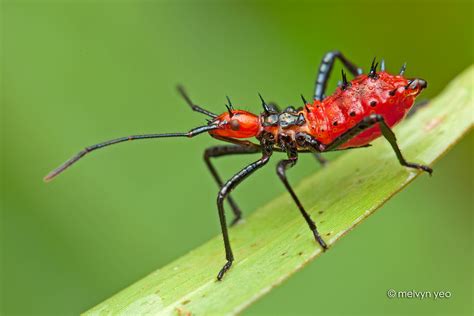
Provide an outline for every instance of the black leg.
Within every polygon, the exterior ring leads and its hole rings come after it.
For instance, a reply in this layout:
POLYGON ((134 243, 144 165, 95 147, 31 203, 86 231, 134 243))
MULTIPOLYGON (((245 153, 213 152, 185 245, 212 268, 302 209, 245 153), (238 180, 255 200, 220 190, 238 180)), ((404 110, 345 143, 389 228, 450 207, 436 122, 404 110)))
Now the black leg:
POLYGON ((180 85, 176 87, 181 96, 185 99, 186 103, 190 106, 192 110, 209 116, 216 119, 217 115, 207 110, 206 110, 195 104, 194 104, 186 92, 183 86, 180 85))
POLYGON ((283 160, 278 163, 277 168, 277 173, 280 178, 296 204, 302 215, 306 221, 314 236, 316 240, 321 246, 325 251, 328 247, 318 232, 316 225, 309 215, 305 210, 288 181, 286 175, 286 170, 292 167, 296 164, 298 158, 297 157, 296 153, 287 159, 283 160))
POLYGON ((323 58, 321 62, 316 80, 315 87, 314 99, 319 101, 323 99, 331 71, 333 67, 336 57, 342 62, 352 75, 357 76, 363 73, 362 69, 356 66, 343 56, 341 52, 337 51, 331 51, 326 54, 323 58))
POLYGON ((422 170, 427 172, 431 175, 433 170, 427 166, 415 163, 407 162, 403 156, 400 150, 396 141, 396 136, 390 128, 385 122, 383 116, 377 114, 373 114, 368 116, 363 119, 355 126, 337 138, 330 144, 325 147, 322 151, 327 151, 336 150, 340 146, 348 141, 357 135, 364 130, 368 129, 378 123, 382 134, 385 138, 391 145, 401 165, 412 168, 422 170))
POLYGON ((321 166, 322 167, 326 167, 327 163, 328 165, 328 160, 321 155, 321 153, 316 152, 315 151, 314 156, 321 166))
POLYGON ((223 203, 225 199, 235 187, 247 177, 255 171, 263 166, 269 161, 271 153, 265 153, 262 158, 247 166, 237 173, 223 185, 221 189, 218 194, 217 200, 217 204, 220 221, 224 243, 226 258, 227 262, 219 272, 217 278, 219 280, 221 280, 226 271, 230 268, 234 259, 229 239, 224 207, 223 203))
MULTIPOLYGON (((207 166, 214 178, 220 189, 223 185, 222 181, 217 171, 211 162, 211 158, 215 157, 215 158, 228 155, 241 154, 248 154, 260 152, 258 147, 247 147, 231 145, 217 145, 209 148, 205 150, 204 155, 204 159, 207 166)), ((232 209, 234 214, 234 218, 232 222, 231 221, 231 226, 237 223, 241 218, 242 214, 239 208, 230 195, 228 197, 228 201, 232 209)))

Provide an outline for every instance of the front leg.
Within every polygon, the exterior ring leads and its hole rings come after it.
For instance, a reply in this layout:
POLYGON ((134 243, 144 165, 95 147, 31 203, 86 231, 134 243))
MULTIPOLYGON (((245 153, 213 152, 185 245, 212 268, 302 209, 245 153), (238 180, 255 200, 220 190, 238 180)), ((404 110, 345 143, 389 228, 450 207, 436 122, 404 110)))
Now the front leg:
POLYGON ((234 260, 233 254, 230 243, 224 209, 223 203, 225 199, 235 187, 256 170, 260 168, 266 164, 270 160, 271 152, 264 151, 262 158, 247 166, 237 173, 223 185, 218 194, 217 200, 217 204, 220 222, 223 238, 227 262, 218 273, 217 278, 220 281, 223 277, 226 271, 229 270, 234 260))

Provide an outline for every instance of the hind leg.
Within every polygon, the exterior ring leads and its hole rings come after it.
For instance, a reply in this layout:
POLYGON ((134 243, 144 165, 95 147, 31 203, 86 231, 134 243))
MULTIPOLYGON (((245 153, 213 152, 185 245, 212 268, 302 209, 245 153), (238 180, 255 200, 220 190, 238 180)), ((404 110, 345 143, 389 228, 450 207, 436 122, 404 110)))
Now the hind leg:
POLYGON ((339 59, 349 71, 353 76, 357 76, 363 73, 363 70, 355 65, 346 58, 341 52, 337 51, 331 51, 326 54, 323 58, 320 65, 315 85, 314 100, 318 100, 321 101, 324 97, 329 77, 336 59, 339 59))

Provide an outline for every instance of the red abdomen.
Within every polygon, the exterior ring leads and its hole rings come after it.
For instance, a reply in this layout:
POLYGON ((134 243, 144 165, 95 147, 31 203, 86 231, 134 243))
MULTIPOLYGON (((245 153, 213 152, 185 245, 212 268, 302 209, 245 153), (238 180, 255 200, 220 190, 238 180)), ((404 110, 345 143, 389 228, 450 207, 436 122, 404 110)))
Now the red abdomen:
MULTIPOLYGON (((310 107, 310 111, 307 115, 312 135, 323 144, 329 144, 339 136, 353 127, 365 117, 371 114, 379 114, 383 116, 387 124, 391 127, 403 119, 413 104, 416 96, 411 90, 404 89, 409 81, 401 76, 393 76, 384 72, 380 72, 377 79, 370 78, 366 75, 362 75, 354 79, 344 90, 340 88, 332 95, 321 102, 316 100, 310 107)), ((340 149, 352 147, 358 147, 369 144, 373 140, 380 136, 381 132, 377 125, 366 130, 339 147, 340 149)))

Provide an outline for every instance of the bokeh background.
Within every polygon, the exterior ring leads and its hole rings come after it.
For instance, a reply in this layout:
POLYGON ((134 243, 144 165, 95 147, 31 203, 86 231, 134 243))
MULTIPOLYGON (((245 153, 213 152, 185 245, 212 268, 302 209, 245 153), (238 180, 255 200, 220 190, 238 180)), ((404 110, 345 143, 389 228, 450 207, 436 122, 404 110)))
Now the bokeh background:
MULTIPOLYGON (((299 94, 311 95, 317 67, 325 51, 337 48, 366 69, 374 56, 385 58, 389 71, 398 71, 403 62, 408 61, 407 76, 420 76, 430 83, 423 97, 434 98, 453 77, 473 62, 473 5, 471 1, 384 1, 263 2, 59 1, 4 1, 1 5, 1 141, 1 315, 72 315, 82 312, 154 270, 220 233, 215 206, 216 187, 202 160, 202 151, 216 141, 204 136, 193 139, 170 139, 123 144, 92 154, 49 185, 40 180, 48 171, 85 146, 114 137, 140 133, 184 131, 204 123, 204 117, 190 111, 174 90, 177 83, 184 83, 195 102, 217 112, 223 111, 226 93, 238 107, 260 112, 257 92, 281 105, 300 104, 299 94)), ((246 310, 242 315, 397 315, 467 315, 473 313, 473 136, 472 132, 436 164, 433 178, 422 176, 386 204, 377 213, 339 242, 337 246, 246 310), (389 289, 452 292, 450 300, 389 300, 385 293, 389 289)), ((246 214, 285 191, 276 179, 273 165, 247 180, 234 194, 246 214)), ((243 157, 218 160, 217 165, 226 178, 253 158, 243 157)), ((312 157, 306 157, 290 175, 293 183, 319 168, 312 157)), ((333 78, 330 89, 334 89, 337 76, 333 78)), ((335 65, 338 74, 342 64, 335 65)))

